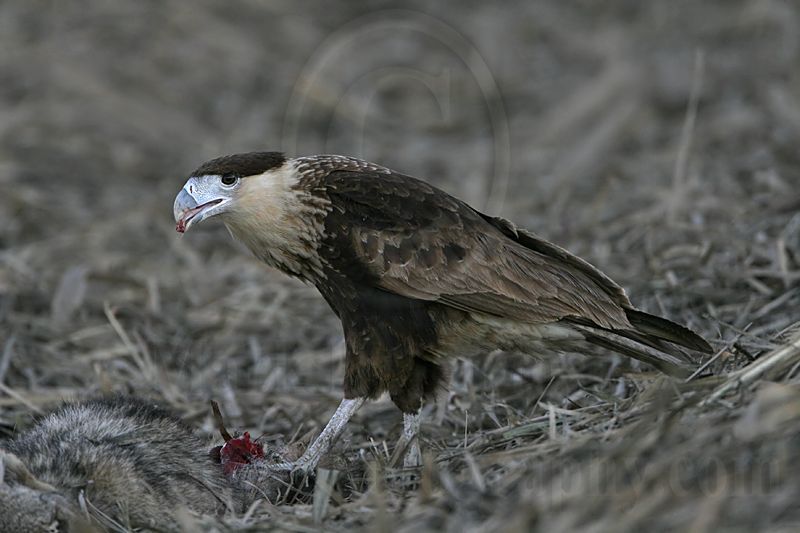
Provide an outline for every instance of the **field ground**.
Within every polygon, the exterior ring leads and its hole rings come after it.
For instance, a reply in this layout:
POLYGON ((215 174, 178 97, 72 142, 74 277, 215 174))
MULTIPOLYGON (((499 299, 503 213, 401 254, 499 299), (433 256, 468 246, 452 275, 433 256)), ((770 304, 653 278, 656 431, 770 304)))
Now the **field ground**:
POLYGON ((625 287, 636 305, 693 327, 711 341, 716 351, 701 377, 678 383, 618 356, 591 352, 539 359, 498 352, 453 364, 451 386, 427 412, 423 426, 426 461, 419 489, 404 489, 384 467, 400 431, 401 416, 386 399, 359 412, 336 451, 372 476, 345 500, 337 496, 323 517, 313 504, 259 505, 249 516, 227 518, 230 529, 453 531, 796 531, 800 526, 800 352, 794 332, 800 316, 800 11, 791 1, 596 2, 414 3, 397 12, 379 2, 300 5, 289 1, 73 3, 6 1, 0 5, 0 376, 0 437, 10 436, 65 398, 115 390, 152 398, 169 406, 210 436, 216 432, 207 401, 219 400, 230 428, 290 441, 309 440, 340 401, 344 348, 338 323, 316 291, 264 268, 240 249, 216 223, 181 238, 174 232, 170 205, 186 174, 205 159, 227 152, 282 148, 297 154, 335 152, 359 155, 423 178, 559 243, 600 267, 625 287))

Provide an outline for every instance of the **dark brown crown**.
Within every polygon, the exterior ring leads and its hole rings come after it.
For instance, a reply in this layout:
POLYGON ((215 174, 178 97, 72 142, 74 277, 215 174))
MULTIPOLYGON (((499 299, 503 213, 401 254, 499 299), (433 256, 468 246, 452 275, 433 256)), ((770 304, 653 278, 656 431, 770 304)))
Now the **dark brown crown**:
POLYGON ((243 177, 261 174, 266 171, 281 166, 286 160, 285 156, 279 152, 250 152, 219 157, 206 162, 193 172, 190 176, 217 175, 222 175, 231 174, 243 177))

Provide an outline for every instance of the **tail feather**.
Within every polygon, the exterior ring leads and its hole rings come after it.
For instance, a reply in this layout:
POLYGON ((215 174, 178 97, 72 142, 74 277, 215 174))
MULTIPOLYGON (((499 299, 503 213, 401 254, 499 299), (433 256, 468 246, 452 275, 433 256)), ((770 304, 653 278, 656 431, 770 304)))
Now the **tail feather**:
POLYGON ((573 323, 573 327, 582 332, 586 341, 647 363, 667 374, 678 377, 688 377, 692 372, 687 360, 679 356, 679 351, 653 346, 653 342, 645 337, 640 339, 631 337, 626 331, 616 332, 593 326, 580 323, 573 323))
POLYGON ((647 363, 668 374, 679 377, 685 377, 691 374, 692 366, 691 357, 684 349, 696 352, 710 353, 713 349, 704 339, 689 329, 665 319, 631 308, 624 308, 632 328, 616 330, 603 328, 585 319, 569 319, 573 326, 581 332, 586 340, 594 344, 623 354, 647 363))
POLYGON ((625 312, 628 319, 634 328, 635 332, 658 339, 662 339, 683 347, 703 353, 710 353, 713 351, 711 346, 701 337, 689 329, 666 319, 634 309, 626 308, 625 312))

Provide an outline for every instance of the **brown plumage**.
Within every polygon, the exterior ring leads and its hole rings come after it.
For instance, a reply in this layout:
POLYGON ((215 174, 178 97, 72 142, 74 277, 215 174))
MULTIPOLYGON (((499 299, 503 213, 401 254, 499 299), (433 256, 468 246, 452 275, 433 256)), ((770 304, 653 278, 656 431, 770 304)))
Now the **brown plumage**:
POLYGON ((270 152, 233 155, 208 162, 194 173, 176 200, 175 215, 181 229, 209 216, 218 215, 236 237, 268 264, 316 285, 342 322, 346 343, 345 398, 373 398, 386 390, 404 413, 417 413, 422 400, 435 392, 443 377, 442 365, 445 359, 497 348, 539 353, 544 349, 567 349, 584 340, 644 361, 668 373, 684 375, 690 370, 683 349, 709 352, 707 342, 686 328, 635 309, 621 288, 595 267, 555 245, 500 218, 488 216, 427 183, 368 162, 340 156, 319 156, 291 159, 270 152), (220 185, 223 174, 237 179, 228 191, 220 185))

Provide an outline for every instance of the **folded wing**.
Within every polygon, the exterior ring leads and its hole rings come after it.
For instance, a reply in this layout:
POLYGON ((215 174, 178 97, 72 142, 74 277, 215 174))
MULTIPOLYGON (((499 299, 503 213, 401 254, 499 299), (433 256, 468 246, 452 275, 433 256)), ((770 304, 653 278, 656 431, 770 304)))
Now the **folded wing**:
POLYGON ((632 328, 624 309, 632 306, 621 288, 589 264, 530 233, 519 231, 504 220, 485 216, 453 197, 419 180, 395 173, 384 174, 338 171, 327 176, 325 185, 341 227, 331 229, 350 239, 352 253, 348 260, 358 263, 368 272, 367 280, 382 289, 403 296, 437 302, 463 310, 497 316, 534 324, 552 322, 571 317, 585 319, 603 328, 616 329, 632 328))

